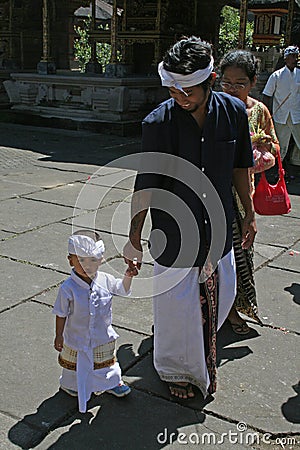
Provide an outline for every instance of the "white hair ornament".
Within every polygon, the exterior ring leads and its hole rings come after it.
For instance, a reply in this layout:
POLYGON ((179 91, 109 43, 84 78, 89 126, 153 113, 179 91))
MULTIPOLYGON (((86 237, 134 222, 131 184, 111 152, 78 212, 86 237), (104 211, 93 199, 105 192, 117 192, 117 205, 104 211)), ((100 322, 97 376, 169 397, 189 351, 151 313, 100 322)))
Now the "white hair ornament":
POLYGON ((69 238, 68 245, 68 250, 69 254, 74 254, 80 257, 94 257, 98 259, 101 259, 105 250, 104 244, 102 240, 96 241, 89 237, 84 235, 73 235, 69 238))

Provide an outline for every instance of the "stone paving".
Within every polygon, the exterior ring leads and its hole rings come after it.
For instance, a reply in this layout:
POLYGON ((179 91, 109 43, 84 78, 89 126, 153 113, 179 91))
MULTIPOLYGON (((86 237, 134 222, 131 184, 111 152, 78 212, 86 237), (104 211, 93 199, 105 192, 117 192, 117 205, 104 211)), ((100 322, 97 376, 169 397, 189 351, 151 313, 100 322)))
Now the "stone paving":
POLYGON ((118 356, 126 381, 132 388, 132 394, 124 399, 117 399, 105 394, 91 399, 86 415, 77 412, 77 400, 58 390, 59 367, 57 363, 57 354, 53 348, 54 320, 51 310, 59 285, 69 274, 66 253, 66 243, 73 225, 86 226, 94 221, 106 244, 106 262, 102 269, 115 274, 123 273, 125 266, 120 255, 126 238, 129 216, 130 196, 135 174, 133 168, 120 166, 119 159, 127 155, 137 155, 140 144, 139 138, 128 138, 83 132, 0 124, 0 277, 2 282, 0 310, 1 363, 0 392, 0 450, 23 448, 76 450, 113 449, 168 449, 193 448, 210 449, 213 445, 225 449, 300 449, 299 331, 300 277, 300 175, 295 168, 295 178, 287 185, 291 194, 292 210, 288 215, 276 217, 257 217, 258 231, 255 247, 255 272, 259 310, 264 325, 260 326, 249 320, 252 332, 246 336, 235 336, 226 322, 219 333, 218 366, 218 389, 215 395, 204 402, 199 393, 191 402, 175 402, 170 399, 166 385, 159 380, 152 364, 153 351, 151 285, 152 264, 148 254, 139 277, 134 280, 133 295, 130 299, 116 298, 114 302, 114 325, 120 336, 118 343, 118 356))

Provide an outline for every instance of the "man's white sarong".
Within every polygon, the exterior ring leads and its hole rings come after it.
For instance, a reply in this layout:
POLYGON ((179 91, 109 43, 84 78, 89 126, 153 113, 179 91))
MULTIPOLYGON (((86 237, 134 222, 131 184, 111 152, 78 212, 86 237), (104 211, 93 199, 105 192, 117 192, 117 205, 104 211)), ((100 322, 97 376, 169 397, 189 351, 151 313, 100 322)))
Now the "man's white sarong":
MULTIPOLYGON (((206 364, 203 331, 202 315, 200 301, 199 276, 199 268, 168 268, 154 263, 154 292, 158 294, 153 297, 154 321, 154 365, 161 379, 168 382, 189 382, 198 387, 206 397, 210 381, 206 364), (164 276, 160 277, 164 272, 164 276)), ((235 299, 236 291, 236 275, 234 254, 232 250, 220 260, 218 267, 218 282, 219 286, 218 305, 218 330, 227 317, 235 299)))

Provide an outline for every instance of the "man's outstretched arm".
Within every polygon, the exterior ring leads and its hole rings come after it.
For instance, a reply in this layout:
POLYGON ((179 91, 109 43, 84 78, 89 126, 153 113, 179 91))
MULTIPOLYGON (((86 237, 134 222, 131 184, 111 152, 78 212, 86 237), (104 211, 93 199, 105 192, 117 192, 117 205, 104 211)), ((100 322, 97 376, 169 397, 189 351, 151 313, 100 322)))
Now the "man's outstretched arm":
POLYGON ((134 192, 131 203, 131 218, 129 236, 129 240, 124 247, 123 252, 123 256, 125 261, 132 270, 136 266, 133 262, 134 258, 138 259, 136 267, 140 269, 142 261, 143 252, 141 242, 141 237, 144 224, 151 200, 151 192, 144 190, 134 192))

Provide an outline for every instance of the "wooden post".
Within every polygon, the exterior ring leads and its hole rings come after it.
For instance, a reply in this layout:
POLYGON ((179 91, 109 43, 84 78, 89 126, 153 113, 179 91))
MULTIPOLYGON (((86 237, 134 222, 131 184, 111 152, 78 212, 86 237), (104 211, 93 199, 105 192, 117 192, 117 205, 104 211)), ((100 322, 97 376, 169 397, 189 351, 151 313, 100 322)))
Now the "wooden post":
POLYGON ((96 27, 96 0, 92 0, 91 3, 92 15, 91 22, 91 26, 89 40, 91 47, 91 56, 89 62, 86 64, 85 69, 85 73, 102 73, 102 68, 101 64, 97 61, 97 41, 94 36, 95 35, 96 27))
POLYGON ((161 0, 158 0, 157 3, 157 8, 156 23, 155 25, 156 31, 160 31, 161 21, 161 0))
POLYGON ((117 63, 117 0, 113 0, 113 8, 111 22, 111 54, 110 63, 113 64, 117 63))
MULTIPOLYGON (((118 61, 117 55, 118 33, 118 10, 117 8, 118 4, 118 0, 113 0, 113 7, 111 21, 111 55, 109 64, 105 67, 105 77, 115 77, 122 78, 133 72, 131 64, 124 63, 124 55, 122 61, 118 61)), ((125 46, 125 42, 123 40, 121 45, 125 46)), ((126 2, 125 5, 126 8, 126 2)))
POLYGON ((245 48, 246 28, 247 20, 248 0, 240 0, 240 21, 239 34, 238 47, 239 49, 243 49, 245 48))
POLYGON ((285 46, 288 46, 292 44, 291 39, 292 41, 292 27, 294 11, 294 0, 289 0, 288 5, 288 11, 286 27, 285 40, 285 46))
POLYGON ((52 0, 43 0, 42 19, 43 32, 42 39, 43 50, 42 55, 41 61, 38 63, 37 68, 38 73, 43 74, 53 74, 56 72, 56 68, 55 63, 51 60, 50 55, 50 42, 49 27, 50 29, 49 22, 49 5, 48 1, 52 0))
POLYGON ((48 9, 48 0, 43 0, 43 17, 42 21, 43 29, 43 50, 42 61, 48 62, 50 52, 49 51, 49 30, 48 9))
MULTIPOLYGON (((92 0, 92 24, 91 22, 92 28, 92 33, 94 33, 96 29, 96 0, 92 0)), ((97 58, 96 55, 96 42, 94 37, 92 37, 91 40, 91 57, 90 62, 95 63, 97 58)))
POLYGON ((9 5, 9 30, 10 34, 9 41, 9 46, 8 59, 12 59, 13 55, 13 3, 12 5, 13 1, 11 0, 10 0, 9 5))

